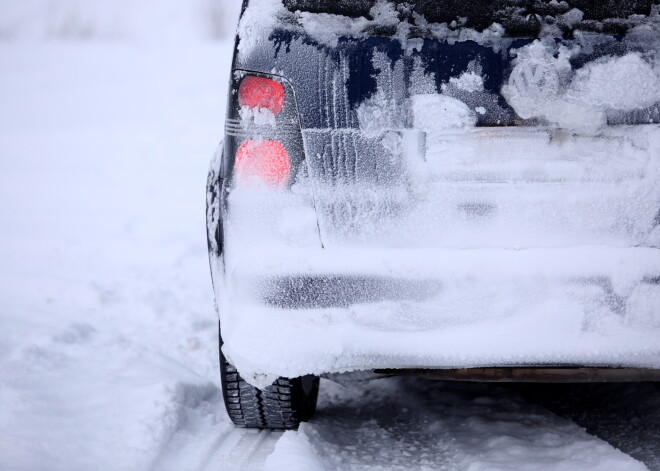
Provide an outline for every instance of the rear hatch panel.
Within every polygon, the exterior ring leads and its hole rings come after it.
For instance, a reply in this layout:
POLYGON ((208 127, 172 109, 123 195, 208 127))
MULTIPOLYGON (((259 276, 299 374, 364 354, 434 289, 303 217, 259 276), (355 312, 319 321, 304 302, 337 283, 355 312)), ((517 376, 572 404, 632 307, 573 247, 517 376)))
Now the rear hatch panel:
MULTIPOLYGON (((280 194, 239 191, 229 185, 226 247, 227 285, 232 308, 221 311, 225 352, 243 373, 291 376, 375 368, 442 368, 562 364, 600 366, 660 367, 660 317, 660 91, 657 29, 655 24, 619 36, 587 33, 567 39, 517 39, 479 33, 460 38, 358 37, 309 33, 298 26, 274 25, 267 34, 239 43, 234 66, 239 77, 247 73, 269 74, 291 85, 299 118, 305 160, 292 186, 280 194), (289 339, 274 349, 263 348, 274 338, 289 339)), ((229 123, 234 131, 243 124, 229 123)))

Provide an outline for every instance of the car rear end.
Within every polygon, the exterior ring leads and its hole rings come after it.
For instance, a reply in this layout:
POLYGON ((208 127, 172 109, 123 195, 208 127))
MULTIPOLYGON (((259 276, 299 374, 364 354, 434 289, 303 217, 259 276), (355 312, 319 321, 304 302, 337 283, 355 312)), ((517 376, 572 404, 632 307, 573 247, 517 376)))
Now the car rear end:
POLYGON ((487 378, 496 370, 513 379, 516 373, 584 368, 620 379, 659 379, 660 363, 660 34, 657 5, 643 1, 605 7, 595 2, 470 2, 380 1, 249 0, 241 19, 232 75, 224 145, 210 168, 208 214, 211 260, 226 357, 252 384, 267 386, 276 378, 364 370, 445 371, 445 376, 487 378))

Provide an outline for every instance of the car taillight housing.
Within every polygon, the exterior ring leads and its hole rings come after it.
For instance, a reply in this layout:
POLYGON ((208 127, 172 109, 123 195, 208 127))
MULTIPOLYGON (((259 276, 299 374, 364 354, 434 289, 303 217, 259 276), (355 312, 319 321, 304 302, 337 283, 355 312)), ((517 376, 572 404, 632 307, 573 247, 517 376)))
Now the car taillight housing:
POLYGON ((280 114, 285 104, 286 94, 284 86, 280 82, 267 78, 249 75, 244 77, 239 86, 238 100, 241 107, 247 107, 256 110, 267 110, 271 112, 276 116, 280 114))
POLYGON ((289 188, 294 182, 304 160, 304 148, 299 117, 292 86, 285 80, 276 76, 244 71, 235 71, 230 99, 230 110, 226 125, 225 146, 222 173, 236 188, 251 188, 258 187, 270 190, 283 190, 289 188))
POLYGON ((238 149, 234 169, 237 183, 242 186, 263 184, 271 188, 283 188, 288 184, 291 171, 291 164, 289 156, 285 148, 281 142, 272 140, 247 140, 242 143, 238 149))

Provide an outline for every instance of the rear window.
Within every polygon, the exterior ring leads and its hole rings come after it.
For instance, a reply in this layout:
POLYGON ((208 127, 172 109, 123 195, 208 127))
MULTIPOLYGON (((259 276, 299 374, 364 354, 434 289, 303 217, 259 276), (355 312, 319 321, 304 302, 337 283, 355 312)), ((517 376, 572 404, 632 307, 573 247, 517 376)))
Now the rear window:
MULTIPOLYGON (((655 0, 498 0, 491 1, 480 0, 283 0, 284 6, 291 12, 323 13, 355 18, 363 17, 372 20, 379 16, 397 14, 400 21, 408 21, 412 26, 409 36, 424 36, 429 24, 445 24, 451 29, 466 28, 482 31, 496 24, 502 26, 507 37, 537 36, 544 30, 550 29, 565 36, 570 35, 575 29, 611 34, 624 34, 632 27, 637 25, 642 17, 648 17, 659 2, 655 0)), ((395 35, 398 29, 390 21, 373 31, 374 35, 395 35)))

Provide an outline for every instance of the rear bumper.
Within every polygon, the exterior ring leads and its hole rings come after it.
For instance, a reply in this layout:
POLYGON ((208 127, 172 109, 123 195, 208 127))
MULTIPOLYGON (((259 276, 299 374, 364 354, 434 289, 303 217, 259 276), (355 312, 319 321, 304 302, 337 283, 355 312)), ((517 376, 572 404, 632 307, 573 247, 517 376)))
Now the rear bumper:
POLYGON ((660 250, 644 248, 585 248, 512 250, 502 249, 450 250, 375 249, 295 250, 242 250, 239 258, 230 258, 225 283, 225 303, 221 310, 225 354, 249 380, 265 385, 272 377, 382 369, 425 369, 458 370, 469 368, 563 366, 660 369, 660 250))

